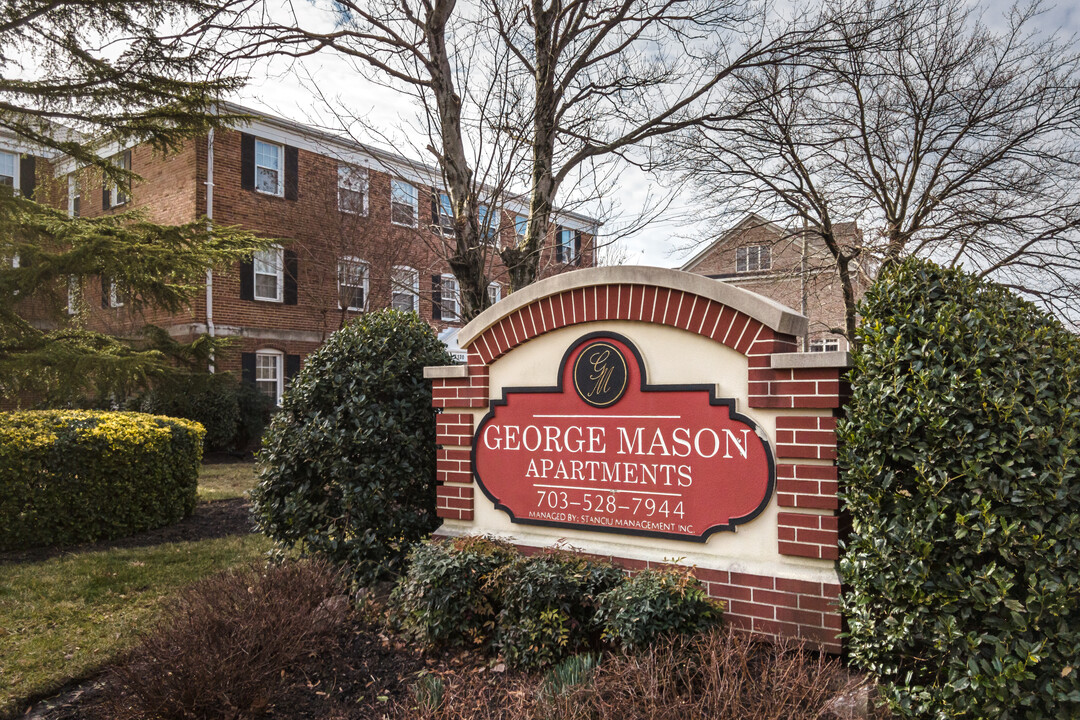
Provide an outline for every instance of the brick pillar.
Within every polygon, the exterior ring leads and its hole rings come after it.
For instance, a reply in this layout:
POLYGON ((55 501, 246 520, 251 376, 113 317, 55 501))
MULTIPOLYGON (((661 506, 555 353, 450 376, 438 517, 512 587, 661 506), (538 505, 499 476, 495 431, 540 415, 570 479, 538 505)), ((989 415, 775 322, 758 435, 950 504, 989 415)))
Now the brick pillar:
POLYGON ((489 370, 476 352, 470 352, 468 364, 425 368, 424 377, 432 381, 433 393, 432 403, 438 414, 436 421, 437 442, 437 516, 443 519, 473 521, 474 486, 470 465, 476 409, 485 408, 487 403, 489 370))

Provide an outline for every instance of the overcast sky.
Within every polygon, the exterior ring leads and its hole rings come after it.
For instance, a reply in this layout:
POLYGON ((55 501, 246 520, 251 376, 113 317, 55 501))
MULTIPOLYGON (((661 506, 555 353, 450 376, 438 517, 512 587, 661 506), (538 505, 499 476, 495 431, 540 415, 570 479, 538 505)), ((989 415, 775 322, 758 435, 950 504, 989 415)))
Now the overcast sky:
MULTIPOLYGON (((390 90, 369 84, 328 54, 307 58, 297 71, 280 65, 262 66, 249 83, 235 98, 238 102, 300 122, 314 122, 332 130, 335 121, 325 110, 325 104, 310 89, 308 74, 316 79, 322 93, 366 118, 373 125, 383 129, 387 139, 368 136, 359 138, 376 145, 392 146, 401 154, 429 162, 420 149, 407 146, 407 124, 416 114, 407 101, 390 90)), ((622 240, 621 257, 625 263, 677 267, 692 253, 686 249, 693 238, 701 237, 707 229, 687 222, 694 208, 690 194, 674 192, 631 166, 620 170, 618 195, 614 199, 618 209, 608 226, 615 228, 631 219, 650 195, 672 199, 668 210, 642 230, 622 240)), ((1049 32, 1057 31, 1065 35, 1080 35, 1080 10, 1075 3, 1062 2, 1042 16, 1039 24, 1049 32)), ((992 25, 1011 4, 1002 0, 979 3, 985 11, 985 20, 992 25)))

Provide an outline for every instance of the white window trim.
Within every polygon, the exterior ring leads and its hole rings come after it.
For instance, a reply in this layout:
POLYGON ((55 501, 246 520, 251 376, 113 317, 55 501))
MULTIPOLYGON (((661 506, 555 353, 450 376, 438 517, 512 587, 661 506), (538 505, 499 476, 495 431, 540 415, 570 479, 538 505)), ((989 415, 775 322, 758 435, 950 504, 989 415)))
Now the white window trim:
POLYGON ((261 391, 260 382, 267 382, 258 380, 259 357, 272 357, 276 359, 276 378, 275 403, 280 405, 284 389, 284 353, 278 350, 266 349, 264 350, 258 350, 254 353, 256 357, 255 374, 256 387, 261 391))
POLYGON ((77 276, 69 276, 68 281, 67 306, 66 310, 68 315, 74 315, 78 313, 79 296, 81 287, 77 276))
POLYGON ((444 272, 441 276, 440 290, 440 301, 442 320, 444 321, 457 322, 461 320, 461 299, 460 284, 454 274, 444 272), (453 283, 454 292, 449 298, 446 292, 447 282, 453 283), (453 300, 453 309, 448 314, 447 307, 448 298, 453 300))
MULTIPOLYGON (((391 185, 390 199, 391 203, 391 224, 398 226, 416 228, 418 220, 419 212, 418 199, 419 195, 417 187, 413 184, 399 178, 391 178, 391 185), (395 184, 401 184, 406 186, 412 190, 411 197, 411 205, 413 212, 413 219, 411 223, 401 223, 394 220, 394 211, 395 197, 394 190, 395 184)), ((405 204, 400 202, 397 204, 405 204)))
POLYGON ((563 260, 561 262, 568 265, 574 264, 575 257, 574 246, 575 230, 568 228, 564 228, 558 232, 557 241, 562 251, 563 260), (563 239, 564 233, 568 241, 565 245, 563 239))
POLYGON ((455 232, 455 225, 452 205, 449 198, 448 193, 441 192, 437 192, 436 197, 438 220, 438 225, 433 229, 437 232, 445 236, 453 236, 455 232), (447 198, 447 203, 450 207, 444 208, 442 202, 443 197, 447 198), (445 212, 449 209, 449 213, 445 212))
POLYGON ((411 312, 419 312, 419 271, 411 266, 402 266, 396 265, 392 267, 391 278, 391 307, 394 307, 393 301, 394 293, 402 289, 395 286, 395 277, 399 272, 403 273, 407 272, 411 274, 412 280, 411 296, 412 296, 412 307, 411 312))
POLYGON ((254 174, 253 183, 255 191, 264 194, 277 197, 284 197, 284 178, 285 172, 284 145, 259 138, 255 138, 255 143, 253 151, 254 174), (258 185, 258 169, 261 167, 277 172, 277 183, 276 192, 271 193, 265 190, 261 190, 258 185), (277 149, 278 161, 278 167, 274 168, 260 165, 258 159, 259 155, 258 150, 259 143, 266 145, 275 147, 277 149))
POLYGON ((119 308, 124 306, 124 302, 120 298, 120 293, 116 282, 110 279, 109 284, 109 302, 110 308, 119 308))
POLYGON ((771 270, 771 246, 767 245, 754 245, 741 247, 736 249, 736 273, 746 273, 767 272, 771 270), (750 268, 750 259, 751 251, 756 252, 756 268, 750 268), (762 252, 768 260, 768 267, 762 267, 762 252), (743 261, 744 267, 740 270, 739 263, 740 265, 739 256, 741 252, 743 255, 743 261))
MULTIPOLYGON (((122 200, 120 187, 115 183, 110 186, 109 194, 110 198, 110 208, 122 206, 129 203, 131 199, 130 194, 130 187, 128 193, 124 194, 122 200)), ((130 150, 121 150, 120 152, 112 156, 113 163, 130 172, 130 167, 123 168, 123 162, 125 154, 130 150)))
POLYGON ((818 338, 810 341, 809 348, 809 352, 838 352, 841 348, 841 343, 839 338, 818 338))
POLYGON ((12 189, 15 194, 21 194, 21 157, 20 153, 4 150, 0 150, 0 154, 13 156, 13 168, 12 189))
POLYGON ((78 180, 74 171, 68 174, 68 205, 67 210, 69 217, 75 217, 75 199, 80 199, 81 206, 81 189, 78 180))
POLYGON ((277 293, 275 297, 259 296, 258 284, 257 280, 259 275, 269 275, 269 273, 259 273, 256 268, 256 262, 253 257, 252 268, 253 275, 252 280, 252 296, 254 300, 279 303, 283 302, 284 279, 284 254, 283 247, 275 245, 266 249, 266 251, 256 251, 256 256, 261 252, 272 252, 276 253, 276 278, 277 276, 276 289, 277 293))
POLYGON ((369 173, 367 168, 344 164, 338 164, 338 207, 339 211, 350 214, 364 216, 368 216, 369 173), (360 192, 362 196, 362 208, 360 212, 344 207, 341 201, 341 189, 356 192, 360 192))
MULTIPOLYGON (((365 261, 353 256, 342 256, 338 261, 337 285, 338 293, 338 308, 352 311, 362 312, 366 311, 370 295, 369 291, 370 285, 370 271, 369 264, 365 261), (362 281, 360 286, 363 290, 364 300, 364 307, 347 306, 349 307, 343 308, 341 303, 342 295, 342 267, 344 264, 357 265, 362 268, 362 281)), ((348 287, 356 287, 351 285, 348 287)))
POLYGON ((498 302, 502 299, 502 287, 500 283, 494 281, 489 283, 487 289, 488 297, 490 304, 494 304, 498 302), (491 298, 494 293, 495 298, 491 298), (496 291, 492 293, 492 290, 496 291))

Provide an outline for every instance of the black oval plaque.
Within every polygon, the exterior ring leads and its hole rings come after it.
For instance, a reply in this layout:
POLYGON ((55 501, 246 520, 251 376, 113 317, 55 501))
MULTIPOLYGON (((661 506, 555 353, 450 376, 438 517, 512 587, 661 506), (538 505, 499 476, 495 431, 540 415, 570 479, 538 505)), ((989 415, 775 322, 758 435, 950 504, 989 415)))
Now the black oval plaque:
POLYGON ((575 389, 580 398, 591 406, 599 408, 609 407, 618 401, 624 394, 627 388, 628 370, 626 361, 620 350, 610 343, 601 340, 585 345, 579 353, 574 365, 573 374, 575 389))

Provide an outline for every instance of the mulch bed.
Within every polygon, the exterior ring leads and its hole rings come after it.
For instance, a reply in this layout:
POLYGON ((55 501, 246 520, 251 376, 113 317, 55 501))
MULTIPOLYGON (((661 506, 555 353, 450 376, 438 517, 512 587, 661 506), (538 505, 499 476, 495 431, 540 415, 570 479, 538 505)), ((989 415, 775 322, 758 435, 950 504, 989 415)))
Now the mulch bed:
POLYGON ((195 541, 251 533, 253 529, 249 502, 242 497, 200 503, 191 516, 173 525, 114 540, 56 548, 38 548, 14 552, 0 553, 0 564, 35 562, 67 554, 72 554, 119 548, 145 547, 168 543, 195 541))

